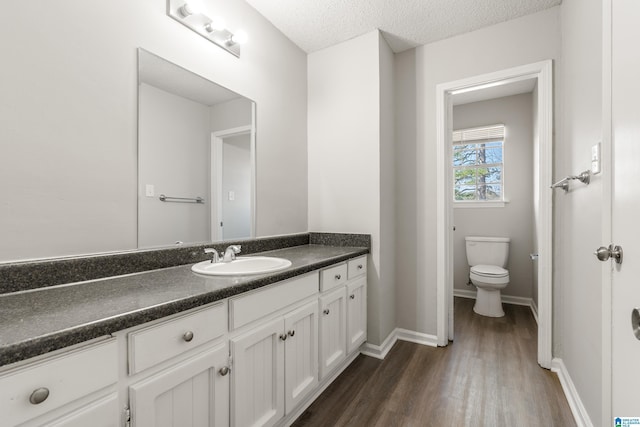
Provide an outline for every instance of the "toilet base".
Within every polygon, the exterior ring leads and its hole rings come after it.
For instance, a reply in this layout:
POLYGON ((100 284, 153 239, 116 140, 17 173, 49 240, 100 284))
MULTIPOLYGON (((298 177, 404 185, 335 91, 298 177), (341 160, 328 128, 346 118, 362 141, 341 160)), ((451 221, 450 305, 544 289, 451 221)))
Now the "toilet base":
POLYGON ((475 313, 483 316, 492 317, 503 317, 505 314, 502 307, 500 289, 486 289, 476 286, 477 292, 476 301, 473 309, 475 313))

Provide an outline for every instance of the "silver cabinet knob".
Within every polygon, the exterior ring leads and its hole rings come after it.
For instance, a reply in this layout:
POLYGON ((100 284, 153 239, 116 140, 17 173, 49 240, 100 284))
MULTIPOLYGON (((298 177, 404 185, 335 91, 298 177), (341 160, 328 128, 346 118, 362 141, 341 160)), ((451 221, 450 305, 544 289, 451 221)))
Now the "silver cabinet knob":
POLYGON ((223 367, 218 370, 220 371, 218 371, 221 376, 225 376, 230 372, 230 368, 226 366, 223 367))
POLYGON ((279 336, 280 340, 285 341, 286 341, 287 337, 287 334, 282 334, 279 336))
POLYGON ((192 341, 194 337, 194 333, 192 331, 188 331, 183 334, 183 340, 187 342, 188 342, 192 341))
POLYGON ((290 330, 289 332, 288 330, 288 335, 289 337, 293 337, 295 334, 295 330, 290 330))
POLYGON ((335 275, 335 279, 338 280, 342 279, 341 278, 341 276, 342 275, 339 274, 335 275))
POLYGON ((323 314, 328 315, 330 312, 330 310, 328 309, 324 309, 323 312, 323 314))
POLYGON ((30 403, 36 405, 41 403, 45 401, 48 397, 50 393, 49 389, 44 387, 42 387, 33 391, 29 398, 30 403))
POLYGON ((351 294, 350 297, 350 299, 353 299, 351 300, 355 299, 355 294, 351 294))

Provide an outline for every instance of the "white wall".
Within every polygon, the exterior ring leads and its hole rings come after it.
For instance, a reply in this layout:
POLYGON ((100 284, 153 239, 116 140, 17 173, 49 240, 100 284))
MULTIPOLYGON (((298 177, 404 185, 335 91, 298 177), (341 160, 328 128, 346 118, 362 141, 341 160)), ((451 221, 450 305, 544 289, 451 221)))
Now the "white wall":
POLYGON ((252 103, 249 99, 243 98, 240 98, 226 102, 217 104, 210 107, 211 115, 211 131, 218 131, 230 129, 243 126, 247 126, 252 124, 252 103))
POLYGON ((508 265, 510 284, 502 291, 502 295, 531 298, 533 285, 532 277, 533 271, 530 255, 533 251, 534 244, 533 225, 533 165, 531 161, 533 153, 532 93, 517 95, 456 106, 453 109, 453 129, 463 129, 496 124, 505 124, 506 134, 504 145, 504 166, 503 170, 504 194, 508 202, 502 207, 496 207, 462 208, 454 206, 454 223, 456 227, 453 240, 454 246, 454 289, 475 291, 475 287, 467 285, 469 274, 469 268, 466 257, 465 236, 503 236, 511 238, 508 265))
POLYGON ((251 151, 250 134, 244 134, 223 139, 223 168, 222 189, 223 235, 224 239, 236 239, 249 238, 251 231, 251 222, 250 218, 251 208, 250 198, 251 194, 251 163, 250 159, 251 151), (229 192, 233 192, 233 201, 229 196, 229 192))
POLYGON ((166 1, 129 1, 85 2, 69 0, 51 1, 39 0, 12 4, 10 13, 0 14, 0 49, 4 65, 0 69, 0 121, 0 179, 3 197, 0 207, 0 261, 130 249, 136 248, 137 200, 137 48, 142 47, 255 101, 258 113, 257 234, 261 236, 307 231, 306 55, 242 0, 209 3, 233 28, 244 27, 252 39, 242 49, 242 57, 238 59, 209 42, 166 15, 166 1), (286 157, 287 168, 280 167, 286 157))
POLYGON ((377 30, 335 46, 308 55, 308 109, 309 229, 316 231, 367 233, 372 235, 372 246, 368 277, 368 340, 378 345, 394 327, 393 276, 391 262, 381 256, 393 250, 392 234, 385 227, 394 228, 394 222, 383 223, 383 218, 392 221, 394 213, 388 206, 382 207, 382 201, 391 201, 386 192, 393 184, 393 160, 380 158, 391 149, 392 116, 388 103, 392 102, 390 52, 377 30), (389 183, 381 183, 382 178, 392 179, 389 183), (389 239, 389 248, 385 248, 385 239, 389 239))
MULTIPOLYGON (((556 334, 560 339, 555 341, 554 356, 562 358, 580 397, 594 425, 605 425, 612 420, 602 420, 602 328, 610 325, 602 325, 601 294, 601 264, 592 254, 595 249, 609 242, 602 242, 602 188, 600 176, 595 176, 589 186, 573 181, 569 194, 555 189, 554 298, 556 302, 554 316, 559 320, 556 334)), ((556 179, 590 169, 591 146, 602 138, 602 2, 598 0, 564 0, 561 10, 562 36, 562 61, 558 84, 561 89, 560 117, 557 121, 557 136, 555 174, 556 179)))
POLYGON ((430 44, 397 55, 396 78, 398 92, 396 117, 402 117, 402 125, 398 124, 397 142, 398 151, 397 188, 397 241, 402 243, 402 250, 397 251, 398 267, 396 277, 397 288, 396 305, 398 326, 427 334, 436 335, 436 227, 436 211, 434 186, 436 182, 436 138, 435 89, 437 84, 526 64, 559 57, 559 8, 555 7, 538 13, 430 44))
POLYGON ((210 202, 203 204, 163 202, 158 199, 160 194, 177 197, 201 197, 208 201, 210 192, 209 181, 210 110, 207 106, 167 92, 146 84, 141 84, 139 92, 140 109, 139 122, 139 166, 138 245, 142 248, 171 245, 177 241, 190 242, 202 242, 210 240, 210 202), (154 185, 154 197, 145 197, 146 185, 154 185))
POLYGON ((396 240, 395 171, 395 82, 394 55, 386 41, 379 32, 380 78, 380 219, 380 238, 382 245, 380 249, 380 266, 381 300, 379 305, 380 309, 380 335, 375 344, 379 344, 395 329, 396 323, 395 296, 396 292, 395 279, 395 254, 398 249, 396 240))

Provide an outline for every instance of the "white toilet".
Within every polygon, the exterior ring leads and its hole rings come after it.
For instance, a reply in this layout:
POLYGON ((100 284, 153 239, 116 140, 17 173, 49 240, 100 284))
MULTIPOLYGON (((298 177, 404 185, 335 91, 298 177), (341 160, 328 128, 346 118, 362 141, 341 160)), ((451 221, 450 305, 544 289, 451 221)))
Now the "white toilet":
POLYGON ((474 311, 478 314, 491 317, 500 317, 504 316, 501 300, 501 290, 509 284, 509 271, 505 269, 508 259, 509 245, 510 239, 503 237, 489 237, 465 236, 467 261, 470 267, 470 279, 477 289, 477 293, 474 311))

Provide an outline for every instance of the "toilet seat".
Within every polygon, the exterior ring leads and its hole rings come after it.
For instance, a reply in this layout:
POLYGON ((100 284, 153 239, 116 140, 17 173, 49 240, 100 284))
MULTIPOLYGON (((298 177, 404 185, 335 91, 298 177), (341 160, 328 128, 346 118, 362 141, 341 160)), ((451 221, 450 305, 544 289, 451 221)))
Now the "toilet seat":
POLYGON ((490 285, 505 285, 509 283, 509 271, 501 267, 493 265, 477 265, 470 268, 470 278, 473 283, 482 283, 490 285))
POLYGON ((509 272, 505 269, 501 267, 494 265, 481 265, 483 264, 471 267, 470 271, 478 276, 498 278, 508 276, 509 272))

